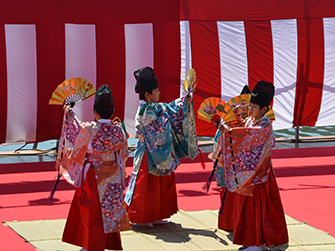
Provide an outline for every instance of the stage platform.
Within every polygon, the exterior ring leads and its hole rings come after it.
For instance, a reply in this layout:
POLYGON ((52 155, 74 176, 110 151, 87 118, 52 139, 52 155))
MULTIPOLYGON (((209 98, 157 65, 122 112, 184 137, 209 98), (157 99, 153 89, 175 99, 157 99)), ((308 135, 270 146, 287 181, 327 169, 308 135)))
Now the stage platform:
MULTIPOLYGON (((152 227, 147 225, 140 225, 132 224, 132 231, 126 231, 121 233, 122 244, 125 251, 145 250, 191 250, 195 251, 199 250, 236 250, 240 247, 232 243, 233 237, 233 233, 217 229, 218 210, 190 211, 185 211, 181 210, 170 218, 168 224, 156 224, 152 227)), ((78 251, 82 248, 61 242, 63 229, 66 221, 64 218, 59 220, 49 220, 10 222, 4 224, 10 227, 28 242, 41 251, 60 250, 78 251)), ((287 226, 289 233, 289 241, 290 245, 287 251, 294 251, 335 250, 335 238, 326 233, 294 219, 286 215, 287 226)))
MULTIPOLYGON (((74 188, 63 180, 60 183, 52 204, 47 203, 47 198, 53 185, 56 172, 54 168, 55 164, 55 156, 52 152, 34 155, 22 152, 23 154, 15 154, 0 157, 0 220, 4 221, 6 225, 0 224, 0 231, 1 241, 0 250, 12 251, 23 250, 31 251, 36 250, 79 250, 79 247, 57 247, 52 245, 67 245, 60 242, 61 234, 74 192, 74 188)), ((333 209, 333 199, 335 195, 335 141, 304 142, 303 143, 279 142, 273 152, 273 163, 287 219, 290 241, 289 251, 335 251, 335 219, 333 209)), ((134 225, 132 231, 122 233, 122 242, 125 250, 237 250, 238 247, 232 244, 232 233, 227 232, 217 229, 217 211, 220 205, 219 192, 214 181, 208 194, 200 190, 212 168, 213 162, 206 159, 207 153, 211 148, 211 141, 201 146, 206 162, 206 169, 202 170, 198 157, 194 161, 186 160, 181 161, 181 165, 176 171, 176 178, 179 212, 169 219, 170 223, 166 225, 157 225, 153 227, 134 225)), ((127 166, 127 173, 131 173, 132 163, 131 157, 127 166)))

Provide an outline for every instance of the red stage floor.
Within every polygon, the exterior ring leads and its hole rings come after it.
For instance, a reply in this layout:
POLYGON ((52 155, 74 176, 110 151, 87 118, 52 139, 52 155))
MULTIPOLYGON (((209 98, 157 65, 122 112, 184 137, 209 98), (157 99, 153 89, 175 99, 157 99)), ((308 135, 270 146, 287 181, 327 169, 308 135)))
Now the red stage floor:
MULTIPOLYGON (((321 148, 285 149, 273 150, 273 163, 286 214, 300 221, 305 221, 310 225, 330 233, 335 237, 335 223, 333 201, 335 197, 335 147, 325 147, 321 148)), ((52 219, 66 218, 73 194, 74 188, 62 180, 52 204, 48 204, 46 199, 53 185, 55 175, 54 162, 40 162, 34 163, 0 164, 0 219, 6 221, 52 219)), ((206 160, 207 168, 203 170, 197 159, 193 162, 185 159, 176 172, 179 209, 187 210, 219 209, 219 188, 215 187, 215 180, 208 194, 200 190, 212 168, 212 162, 206 160)), ((1 225, 0 229, 1 243, 0 250, 35 250, 33 246, 26 242, 9 228, 1 225)), ((126 171, 130 173, 132 167, 128 166, 126 171)))

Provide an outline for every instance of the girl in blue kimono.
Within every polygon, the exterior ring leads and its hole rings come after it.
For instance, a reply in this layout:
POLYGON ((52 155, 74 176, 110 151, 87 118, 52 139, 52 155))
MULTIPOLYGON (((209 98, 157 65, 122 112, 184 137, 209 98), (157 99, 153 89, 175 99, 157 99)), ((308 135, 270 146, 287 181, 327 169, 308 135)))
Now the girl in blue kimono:
POLYGON ((163 103, 158 103, 160 94, 158 87, 158 83, 152 68, 148 67, 144 67, 134 72, 136 80, 135 92, 139 94, 140 101, 135 120, 135 130, 138 140, 135 151, 133 169, 125 199, 130 220, 132 223, 147 224, 152 226, 152 223, 163 222, 162 219, 168 218, 178 211, 177 201, 176 184, 174 171, 180 164, 178 159, 188 157, 192 159, 198 154, 193 106, 191 96, 179 98, 169 104, 163 103))

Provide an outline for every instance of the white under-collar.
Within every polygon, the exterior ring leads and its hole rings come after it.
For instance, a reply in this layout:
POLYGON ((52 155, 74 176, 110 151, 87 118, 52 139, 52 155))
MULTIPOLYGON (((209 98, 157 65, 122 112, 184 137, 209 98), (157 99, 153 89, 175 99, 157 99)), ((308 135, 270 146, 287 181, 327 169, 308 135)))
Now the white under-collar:
POLYGON ((111 120, 109 119, 99 119, 98 122, 101 123, 111 123, 111 120))

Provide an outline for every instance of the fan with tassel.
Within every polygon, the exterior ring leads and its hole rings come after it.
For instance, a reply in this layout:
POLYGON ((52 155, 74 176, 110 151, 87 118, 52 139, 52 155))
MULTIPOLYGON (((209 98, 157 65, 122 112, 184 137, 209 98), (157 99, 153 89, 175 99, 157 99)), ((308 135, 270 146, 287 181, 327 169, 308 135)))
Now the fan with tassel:
POLYGON ((232 108, 219 98, 215 97, 212 97, 205 99, 201 104, 198 110, 198 118, 211 123, 218 125, 222 119, 227 123, 228 123, 236 118, 232 108))
POLYGON ((52 94, 52 96, 50 100, 49 99, 49 104, 60 105, 69 104, 72 108, 76 104, 95 95, 96 92, 92 84, 87 80, 83 78, 75 77, 77 78, 71 78, 64 81, 59 85, 58 85, 56 89, 52 94))
MULTIPOLYGON (((92 84, 86 79, 77 77, 78 78, 71 78, 62 82, 62 83, 58 85, 54 92, 53 91, 52 96, 49 101, 49 104, 60 105, 66 105, 64 104, 70 105, 72 109, 76 104, 77 104, 95 95, 96 92, 92 84)), ((56 169, 58 170, 58 174, 53 187, 50 194, 48 198, 49 203, 51 203, 52 199, 60 181, 61 174, 59 164, 60 163, 56 162, 56 169)), ((64 143, 63 143, 58 152, 59 155, 58 158, 62 158, 64 151, 64 143)), ((64 142, 65 139, 61 138, 61 142, 64 142)))

